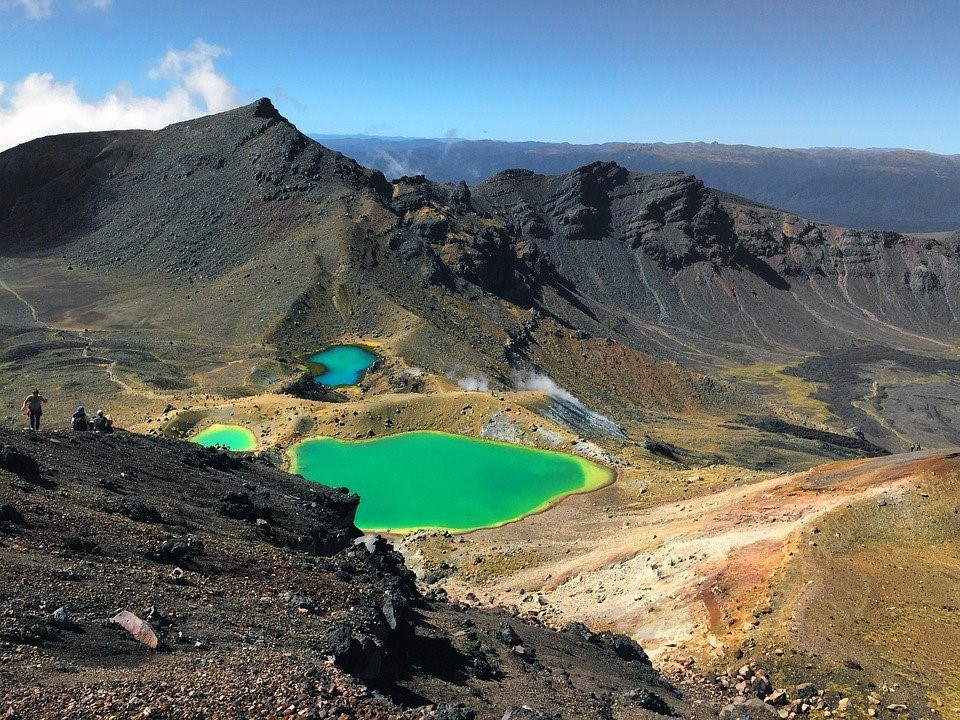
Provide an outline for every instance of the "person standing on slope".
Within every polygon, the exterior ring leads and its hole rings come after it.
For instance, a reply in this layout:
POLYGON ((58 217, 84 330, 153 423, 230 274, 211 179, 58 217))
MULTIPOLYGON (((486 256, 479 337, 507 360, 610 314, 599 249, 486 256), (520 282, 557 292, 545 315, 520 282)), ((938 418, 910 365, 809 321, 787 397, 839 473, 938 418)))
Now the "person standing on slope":
POLYGON ((23 400, 22 413, 29 415, 31 429, 36 430, 40 430, 40 419, 42 415, 42 404, 48 400, 39 394, 39 390, 34 389, 31 395, 29 395, 23 400))

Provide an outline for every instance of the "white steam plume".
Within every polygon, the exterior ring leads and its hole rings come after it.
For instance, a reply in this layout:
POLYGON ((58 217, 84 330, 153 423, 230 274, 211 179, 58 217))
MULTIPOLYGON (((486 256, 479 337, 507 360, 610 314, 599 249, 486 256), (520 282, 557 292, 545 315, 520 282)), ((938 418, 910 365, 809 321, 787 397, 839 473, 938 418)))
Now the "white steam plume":
POLYGON ((522 390, 542 392, 555 398, 564 400, 570 404, 586 409, 584 405, 571 393, 557 384, 552 378, 545 374, 541 374, 534 371, 518 371, 513 373, 515 383, 518 389, 522 390))
POLYGON ((469 377, 457 379, 457 384, 461 389, 469 391, 490 392, 490 379, 487 377, 482 375, 479 377, 469 377))
POLYGON ((380 150, 373 156, 384 169, 383 171, 385 176, 390 179, 396 179, 405 176, 414 176, 422 173, 422 171, 407 164, 405 160, 384 150, 380 150))
POLYGON ((609 418, 586 407, 582 402, 566 389, 558 385, 552 378, 545 374, 532 371, 522 371, 516 370, 513 374, 515 385, 520 390, 541 392, 548 395, 560 406, 562 411, 557 413, 561 419, 578 427, 584 426, 623 438, 627 437, 622 429, 609 418))

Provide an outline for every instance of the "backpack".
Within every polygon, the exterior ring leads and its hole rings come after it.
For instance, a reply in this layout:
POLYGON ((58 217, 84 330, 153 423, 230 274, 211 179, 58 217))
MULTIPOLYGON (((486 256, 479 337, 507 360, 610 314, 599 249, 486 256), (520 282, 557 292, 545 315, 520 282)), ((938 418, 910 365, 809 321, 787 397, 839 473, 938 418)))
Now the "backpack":
POLYGON ((72 419, 72 429, 75 431, 84 431, 88 430, 88 426, 87 419, 85 415, 74 415, 72 419))

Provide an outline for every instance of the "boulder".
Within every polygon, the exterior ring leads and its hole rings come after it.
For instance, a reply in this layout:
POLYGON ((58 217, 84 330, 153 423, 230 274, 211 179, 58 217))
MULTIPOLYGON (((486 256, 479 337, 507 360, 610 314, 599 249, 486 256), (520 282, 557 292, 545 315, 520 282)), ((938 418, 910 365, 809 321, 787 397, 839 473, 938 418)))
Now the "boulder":
POLYGON ((563 628, 563 632, 577 635, 587 642, 599 644, 601 641, 598 635, 581 622, 573 621, 566 624, 563 628))
POLYGON ((720 711, 719 716, 720 720, 770 720, 773 718, 780 718, 777 709, 758 698, 750 698, 743 702, 736 702, 726 706, 720 711))
POLYGON ((25 521, 23 515, 12 505, 4 503, 0 503, 0 522, 5 522, 18 525, 25 525, 25 521))
POLYGON ((333 626, 327 635, 327 641, 336 666, 348 673, 360 679, 368 682, 376 679, 380 674, 384 657, 384 651, 382 645, 373 638, 367 635, 355 633, 351 626, 341 622, 333 626))
POLYGON ((763 673, 757 672, 749 681, 749 686, 752 693, 757 697, 762 699, 769 695, 773 692, 773 687, 766 675, 763 673))
POLYGON ((120 514, 136 522, 147 522, 156 523, 161 522, 161 516, 159 512, 136 498, 131 497, 125 499, 119 511, 120 514))
POLYGON ((148 552, 147 557, 156 562, 171 564, 186 562, 205 554, 202 539, 194 535, 190 535, 185 537, 176 539, 168 539, 162 542, 157 550, 148 552))
POLYGON ((620 695, 620 702, 625 705, 638 706, 644 709, 659 715, 670 716, 674 716, 674 712, 662 697, 645 689, 639 688, 620 695))
POLYGON ((39 480, 39 464, 35 459, 11 445, 0 445, 0 468, 8 471, 16 475, 29 482, 34 482, 39 480))
POLYGON ((77 626, 71 618, 65 606, 61 606, 55 610, 51 614, 48 621, 57 628, 70 630, 78 628, 77 626))
POLYGON ((442 702, 437 705, 429 716, 429 720, 473 720, 476 716, 475 712, 467 706, 461 703, 454 703, 442 702))
POLYGON ((495 631, 494 634, 497 640, 508 646, 513 647, 521 645, 522 640, 511 625, 503 624, 495 631))
POLYGON ((624 635, 616 634, 612 636, 611 646, 613 650, 620 659, 629 662, 636 662, 650 666, 651 662, 645 651, 631 638, 624 635))
POLYGON ((782 689, 778 689, 768 695, 763 699, 767 703, 774 706, 779 706, 786 705, 789 701, 786 691, 782 689))
POLYGON ((119 612, 111 618, 111 622, 118 625, 124 629, 139 642, 154 650, 158 649, 160 643, 159 638, 151 625, 128 611, 123 610, 119 612))
POLYGON ((290 607, 309 613, 317 613, 317 605, 310 597, 293 591, 285 591, 279 595, 290 607))

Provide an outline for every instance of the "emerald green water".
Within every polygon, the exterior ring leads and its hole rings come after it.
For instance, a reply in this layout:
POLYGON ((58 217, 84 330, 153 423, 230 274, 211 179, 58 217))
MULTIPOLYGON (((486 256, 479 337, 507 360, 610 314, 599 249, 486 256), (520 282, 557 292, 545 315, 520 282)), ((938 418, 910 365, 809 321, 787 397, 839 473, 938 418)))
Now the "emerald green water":
POLYGON ((256 440, 253 432, 248 429, 239 426, 220 424, 212 424, 191 438, 192 442, 208 447, 221 446, 234 451, 249 451, 256 448, 256 440))
POLYGON ((399 434, 371 440, 345 441, 322 437, 303 441, 290 448, 291 472, 301 474, 306 479, 332 486, 345 486, 361 496, 355 524, 363 530, 402 533, 424 528, 461 532, 500 525, 544 509, 569 494, 596 489, 612 481, 614 475, 609 469, 575 456, 438 432, 426 431, 399 434))
POLYGON ((313 378, 318 382, 330 387, 338 387, 356 384, 364 372, 376 362, 377 358, 373 353, 362 347, 354 345, 341 345, 332 347, 308 357, 308 361, 322 367, 321 372, 313 378))

